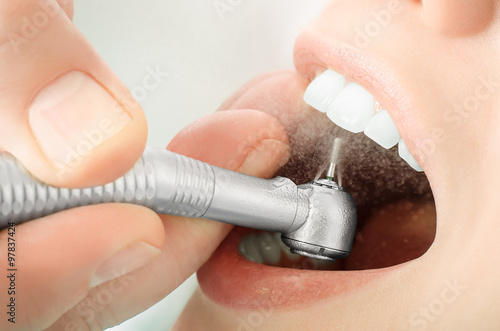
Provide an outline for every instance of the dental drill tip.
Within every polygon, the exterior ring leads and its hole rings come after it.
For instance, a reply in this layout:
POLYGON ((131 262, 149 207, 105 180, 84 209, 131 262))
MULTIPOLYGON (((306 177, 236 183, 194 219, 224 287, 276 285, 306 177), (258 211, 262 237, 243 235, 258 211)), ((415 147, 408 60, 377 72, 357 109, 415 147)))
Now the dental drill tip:
POLYGON ((332 153, 330 159, 330 164, 326 177, 329 180, 334 181, 335 171, 337 163, 338 165, 339 160, 339 156, 342 143, 342 139, 338 138, 335 138, 333 145, 332 153))
POLYGON ((328 170, 326 177, 327 180, 334 181, 335 165, 336 164, 331 163, 328 170))
POLYGON ((338 164, 340 151, 342 144, 342 139, 340 138, 335 138, 333 145, 332 154, 331 153, 330 163, 338 164))

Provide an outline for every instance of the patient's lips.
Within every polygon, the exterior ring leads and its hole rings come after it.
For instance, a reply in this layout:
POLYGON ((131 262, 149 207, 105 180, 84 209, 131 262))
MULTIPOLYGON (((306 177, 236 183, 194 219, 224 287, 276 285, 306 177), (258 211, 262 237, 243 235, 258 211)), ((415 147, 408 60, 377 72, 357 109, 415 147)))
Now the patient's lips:
MULTIPOLYGON (((412 194, 425 194, 430 191, 423 176, 411 170, 399 157, 395 149, 387 150, 377 145, 362 135, 351 133, 337 126, 328 119, 327 115, 309 107, 303 102, 303 95, 310 81, 302 75, 290 71, 265 75, 252 81, 236 93, 237 97, 233 98, 223 106, 221 110, 247 108, 258 109, 275 116, 282 124, 288 134, 292 153, 289 163, 282 168, 277 174, 291 178, 297 183, 308 182, 314 178, 321 167, 328 164, 334 137, 343 137, 347 144, 344 155, 346 162, 343 166, 346 186, 355 196, 359 207, 386 203, 412 189, 412 194), (403 169, 393 184, 389 181, 379 182, 374 179, 389 175, 393 169, 403 169), (385 165, 374 171, 369 169, 375 162, 385 165)), ((345 261, 339 261, 334 264, 324 265, 312 260, 296 257, 283 250, 275 235, 258 232, 249 235, 249 229, 236 228, 225 240, 207 264, 198 271, 198 278, 203 292, 214 301, 226 306, 245 308, 264 306, 288 307, 307 304, 368 284, 401 267, 376 270, 367 270, 352 272, 344 271, 345 261)))
MULTIPOLYGON (((472 239, 468 230, 481 234, 473 216, 459 214, 469 206, 457 206, 457 201, 478 201, 470 197, 470 184, 478 186, 467 174, 479 173, 477 158, 473 158, 475 168, 460 167, 462 156, 453 156, 460 147, 474 148, 472 137, 492 138, 498 123, 490 116, 478 116, 467 124, 477 125, 478 131, 460 125, 453 131, 450 123, 443 122, 441 114, 457 100, 461 103, 475 86, 469 82, 477 77, 479 66, 462 64, 483 57, 471 38, 463 54, 455 56, 461 41, 437 36, 420 24, 417 8, 421 2, 401 2, 405 9, 378 38, 372 39, 369 47, 358 53, 342 43, 349 40, 353 24, 363 24, 370 8, 377 10, 378 2, 366 2, 367 8, 361 11, 357 1, 332 1, 331 7, 314 27, 298 38, 295 56, 297 70, 310 82, 321 79, 324 83, 312 85, 313 95, 306 96, 306 102, 324 112, 348 83, 356 83, 383 105, 367 123, 364 132, 371 140, 338 127, 331 122, 326 135, 311 119, 318 115, 304 116, 293 124, 298 130, 302 127, 315 128, 319 140, 305 134, 308 144, 301 144, 295 129, 288 128, 294 148, 291 160, 279 173, 297 179, 309 176, 321 163, 308 157, 320 155, 324 150, 312 144, 341 135, 347 142, 344 183, 353 194, 358 205, 368 207, 351 256, 345 263, 345 269, 360 269, 384 267, 407 260, 410 251, 415 256, 427 252, 424 256, 405 264, 376 270, 348 271, 316 271, 264 266, 243 259, 236 249, 246 232, 242 229, 232 232, 211 260, 199 273, 202 289, 210 299, 230 308, 226 310, 238 317, 248 307, 253 314, 258 306, 288 307, 293 304, 295 309, 282 314, 281 310, 270 319, 269 325, 279 326, 302 322, 303 330, 318 321, 322 325, 334 325, 344 328, 366 329, 368 324, 377 329, 386 328, 389 322, 393 327, 409 328, 408 318, 428 307, 439 297, 439 286, 446 277, 465 279, 463 259, 455 259, 458 250, 464 249, 463 238, 472 239), (411 169, 420 167, 412 155, 416 156, 430 178, 439 199, 440 232, 431 250, 426 250, 433 241, 436 224, 435 206, 424 195, 431 192, 423 175, 411 169), (435 126, 445 132, 447 140, 438 147, 432 157, 424 158, 418 152, 422 142, 429 138, 435 126), (405 193, 401 188, 410 188, 414 195, 424 199, 396 199, 405 193), (467 219, 466 227, 457 226, 462 219, 467 219), (425 47, 437 49, 421 52, 417 51, 425 47), (329 299, 314 305, 318 299, 329 299), (455 224, 447 228, 448 221, 455 224)), ((252 89, 261 106, 268 102, 272 113, 276 104, 270 96, 276 93, 277 86, 261 86, 260 97, 256 83, 252 89)), ((454 313, 433 317, 432 327, 439 328, 454 313)), ((292 113, 301 113, 294 97, 286 108, 292 113)), ((497 177, 492 176, 489 183, 481 182, 481 187, 495 187, 490 181, 497 177)), ((477 253, 464 256, 476 261, 477 253)), ((247 102, 235 103, 245 107, 252 107, 247 102)), ((283 84, 277 78, 274 84, 283 84)), ((468 154, 478 156, 482 153, 468 154)))
MULTIPOLYGON (((265 75, 252 81, 235 94, 222 108, 223 110, 248 108, 262 110, 276 117, 287 131, 292 152, 290 160, 277 174, 293 179, 298 184, 310 181, 328 161, 334 138, 341 137, 346 142, 341 164, 343 184, 355 199, 359 212, 359 229, 373 229, 358 236, 358 240, 365 239, 351 259, 326 267, 329 271, 318 270, 319 265, 301 265, 304 259, 296 259, 280 251, 271 234, 258 233, 249 235, 249 230, 237 228, 229 235, 206 265, 199 270, 198 276, 203 292, 214 301, 225 306, 237 308, 307 306, 313 302, 366 286, 374 286, 382 279, 398 275, 418 266, 421 260, 386 268, 381 268, 418 258, 425 251, 433 240, 434 232, 400 223, 387 232, 380 231, 379 225, 389 226, 398 220, 391 217, 379 223, 381 217, 369 218, 376 210, 380 215, 389 204, 403 199, 416 205, 432 201, 432 194, 424 174, 416 172, 408 166, 421 170, 411 157, 412 141, 401 115, 410 108, 403 88, 388 68, 368 56, 338 48, 329 41, 307 32, 297 42, 295 54, 296 66, 299 73, 285 72, 265 75), (384 234, 393 239, 385 246, 390 248, 384 254, 384 261, 373 260, 371 265, 364 260, 365 252, 378 252, 377 241, 384 234), (415 238, 408 232, 426 233, 408 245, 403 240, 415 238), (348 271, 344 268, 364 269, 366 267, 383 269, 348 271), (401 138, 409 139, 410 151, 401 138), (298 270, 294 268, 312 268, 316 270, 298 270), (304 100, 318 110, 308 107, 304 100), (275 300, 279 290, 279 301, 275 300)), ((432 229, 436 217, 426 213, 426 220, 432 229)))

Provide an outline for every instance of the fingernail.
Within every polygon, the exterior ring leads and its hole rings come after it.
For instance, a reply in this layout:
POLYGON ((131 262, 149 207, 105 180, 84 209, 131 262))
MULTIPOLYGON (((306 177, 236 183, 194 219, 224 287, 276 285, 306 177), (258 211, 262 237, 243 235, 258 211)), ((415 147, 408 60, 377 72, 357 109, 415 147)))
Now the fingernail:
POLYGON ((128 246, 106 261, 98 268, 91 278, 90 283, 90 288, 92 288, 116 278, 120 277, 148 264, 160 254, 161 254, 161 250, 146 243, 140 242, 128 246))
POLYGON ((29 107, 29 123, 32 131, 43 153, 53 164, 60 171, 68 166, 75 167, 93 150, 124 128, 131 119, 130 115, 126 112, 113 96, 100 84, 87 74, 79 71, 71 71, 58 78, 39 92, 29 107))
POLYGON ((274 175, 274 173, 288 161, 290 154, 290 147, 281 141, 270 139, 266 139, 261 142, 254 150, 250 152, 240 168, 239 171, 246 174, 264 177, 270 177, 274 175))

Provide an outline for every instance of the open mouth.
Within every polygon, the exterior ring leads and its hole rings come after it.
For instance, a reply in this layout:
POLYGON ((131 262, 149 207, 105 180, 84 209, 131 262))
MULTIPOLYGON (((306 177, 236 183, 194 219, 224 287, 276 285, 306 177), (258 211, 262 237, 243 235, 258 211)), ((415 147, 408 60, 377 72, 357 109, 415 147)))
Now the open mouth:
MULTIPOLYGON (((291 254, 286 246, 282 244, 277 234, 237 227, 232 231, 207 263, 197 272, 202 291, 215 302, 232 307, 287 306, 313 301, 356 288, 397 270, 407 262, 421 257, 433 243, 436 229, 436 215, 432 192, 425 173, 414 170, 420 167, 408 152, 401 154, 401 146, 389 146, 400 137, 387 138, 384 134, 379 140, 361 133, 371 118, 386 108, 392 115, 399 105, 386 91, 394 88, 377 84, 377 78, 366 73, 358 63, 348 63, 343 56, 339 56, 339 63, 327 64, 317 60, 306 59, 296 64, 301 75, 285 73, 264 77, 263 83, 251 83, 222 109, 263 108, 281 122, 288 134, 291 148, 291 158, 276 175, 290 178, 297 184, 306 183, 324 174, 328 166, 334 138, 341 138, 343 142, 339 163, 340 175, 336 178, 355 199, 358 210, 358 225, 355 240, 351 254, 347 259, 327 262, 291 254), (373 98, 381 103, 373 102, 370 116, 363 125, 351 119, 332 122, 332 111, 325 113, 304 105, 302 98, 307 86, 330 67, 345 75, 345 81, 339 90, 343 90, 353 82, 375 91, 373 98), (274 86, 271 94, 269 86, 274 86)), ((348 96, 355 102, 364 97, 349 91, 348 96)), ((323 98, 326 103, 334 103, 335 97, 323 98)))
POLYGON ((397 147, 386 150, 362 134, 354 134, 334 126, 305 153, 303 149, 292 147, 292 157, 277 175, 290 178, 297 184, 303 184, 320 175, 324 178, 324 172, 329 160, 328 149, 333 137, 341 137, 345 141, 339 166, 340 174, 337 178, 354 198, 358 209, 358 223, 356 236, 351 254, 348 258, 330 262, 322 261, 290 253, 288 247, 283 244, 278 234, 248 229, 234 229, 243 236, 238 248, 241 254, 248 260, 269 266, 316 270, 357 270, 383 268, 406 262, 419 257, 425 253, 432 243, 435 235, 435 225, 436 217, 432 193, 425 174, 415 171, 399 156, 397 147))
POLYGON ((248 233, 239 244, 239 251, 248 260, 266 265, 304 269, 341 270, 356 270, 386 267, 412 260, 422 255, 432 243, 435 233, 435 209, 429 184, 419 165, 408 151, 394 123, 384 108, 365 90, 355 83, 347 81, 345 77, 329 69, 317 76, 307 88, 304 98, 307 103, 328 116, 324 121, 330 120, 338 125, 316 136, 319 138, 312 147, 299 146, 302 136, 291 135, 292 156, 288 164, 279 171, 278 175, 291 178, 296 184, 302 184, 314 178, 325 177, 325 171, 328 165, 328 144, 335 136, 335 142, 346 141, 344 148, 340 151, 340 144, 335 145, 339 150, 337 169, 337 181, 345 186, 355 199, 359 218, 356 240, 351 258, 330 263, 294 254, 281 241, 278 233, 248 233))

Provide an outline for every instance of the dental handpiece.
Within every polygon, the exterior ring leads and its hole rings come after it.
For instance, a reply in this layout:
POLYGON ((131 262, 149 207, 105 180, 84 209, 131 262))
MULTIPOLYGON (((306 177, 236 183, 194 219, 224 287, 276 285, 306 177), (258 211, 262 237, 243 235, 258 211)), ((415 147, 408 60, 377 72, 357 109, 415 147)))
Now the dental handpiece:
POLYGON ((331 260, 348 257, 351 249, 356 226, 356 206, 350 194, 332 180, 324 179, 297 186, 289 179, 281 177, 263 179, 212 166, 206 163, 161 149, 147 148, 140 159, 127 174, 113 182, 101 186, 79 189, 58 188, 47 185, 37 180, 10 154, 0 154, 0 230, 7 228, 9 223, 19 224, 71 208, 106 203, 129 203, 147 207, 158 213, 215 220, 240 226, 281 233, 283 242, 295 253, 324 260, 331 260))

